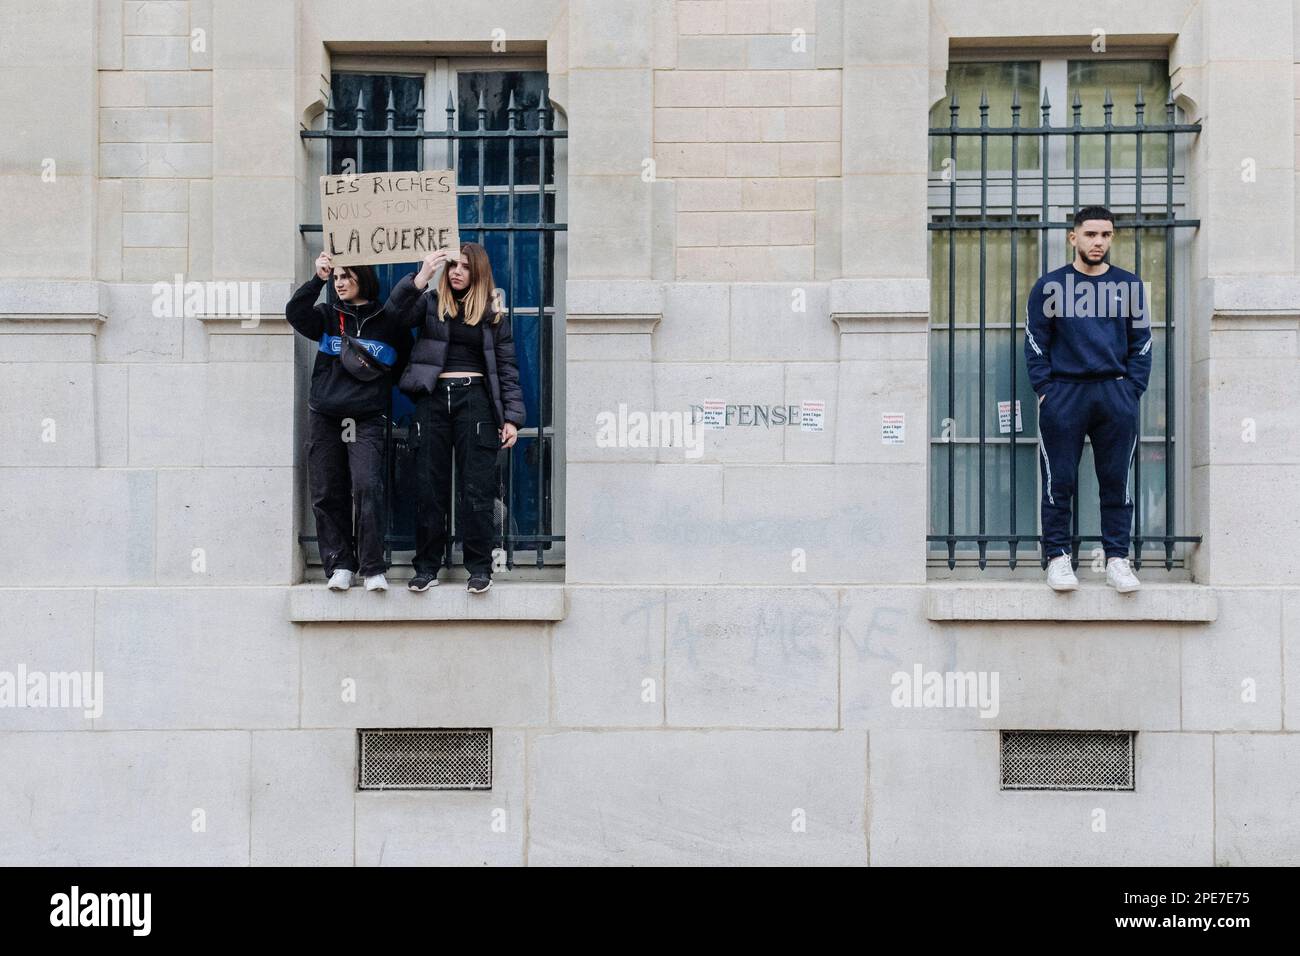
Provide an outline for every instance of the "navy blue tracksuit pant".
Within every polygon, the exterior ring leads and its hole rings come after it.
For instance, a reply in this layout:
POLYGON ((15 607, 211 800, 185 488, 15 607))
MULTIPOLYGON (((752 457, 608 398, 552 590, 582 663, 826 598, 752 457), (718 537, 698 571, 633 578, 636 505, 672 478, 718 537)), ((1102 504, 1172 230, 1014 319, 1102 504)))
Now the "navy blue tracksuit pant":
POLYGON ((1091 440, 1100 495, 1100 515, 1105 557, 1128 557, 1133 507, 1128 482, 1138 436, 1139 394, 1128 378, 1122 376, 1095 381, 1067 381, 1053 379, 1039 408, 1040 468, 1042 479, 1041 519, 1043 555, 1048 559, 1071 552, 1071 500, 1077 488, 1077 473, 1085 436, 1091 440))

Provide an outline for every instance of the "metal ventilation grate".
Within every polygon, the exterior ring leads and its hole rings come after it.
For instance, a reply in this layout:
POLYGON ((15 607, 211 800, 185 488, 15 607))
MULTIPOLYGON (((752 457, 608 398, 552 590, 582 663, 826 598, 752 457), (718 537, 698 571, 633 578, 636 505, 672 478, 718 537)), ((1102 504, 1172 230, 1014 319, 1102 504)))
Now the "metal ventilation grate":
POLYGON ((1003 731, 1001 735, 1001 790, 1087 790, 1130 791, 1135 789, 1134 736, 1132 732, 1003 731))
POLYGON ((492 783, 492 738, 490 729, 361 729, 359 733, 359 790, 421 789, 448 790, 488 790, 492 783))

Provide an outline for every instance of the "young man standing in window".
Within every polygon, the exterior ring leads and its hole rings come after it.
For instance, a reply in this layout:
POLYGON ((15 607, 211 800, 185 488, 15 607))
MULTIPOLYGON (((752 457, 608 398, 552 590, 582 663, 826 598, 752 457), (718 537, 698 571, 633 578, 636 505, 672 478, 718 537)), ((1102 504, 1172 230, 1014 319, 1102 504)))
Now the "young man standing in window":
POLYGON ((1039 402, 1042 548, 1048 562, 1047 583, 1057 591, 1072 591, 1079 585, 1071 566, 1071 506, 1085 436, 1091 439, 1099 488, 1101 526, 1108 584, 1123 593, 1141 587, 1128 560, 1133 509, 1128 480, 1138 439, 1140 398, 1147 386, 1152 362, 1150 322, 1140 277, 1105 261, 1114 233, 1114 215, 1103 206, 1088 206, 1077 211, 1067 238, 1074 251, 1072 263, 1039 277, 1027 300, 1025 351, 1029 377, 1039 402))

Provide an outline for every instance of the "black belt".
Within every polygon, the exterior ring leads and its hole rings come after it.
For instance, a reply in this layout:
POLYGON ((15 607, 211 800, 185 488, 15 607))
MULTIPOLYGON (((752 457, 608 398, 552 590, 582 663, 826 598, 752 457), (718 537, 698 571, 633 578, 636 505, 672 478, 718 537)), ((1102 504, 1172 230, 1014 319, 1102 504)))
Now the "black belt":
POLYGON ((469 386, 484 380, 484 376, 480 375, 478 376, 450 377, 439 377, 437 381, 441 385, 448 387, 455 386, 469 386))

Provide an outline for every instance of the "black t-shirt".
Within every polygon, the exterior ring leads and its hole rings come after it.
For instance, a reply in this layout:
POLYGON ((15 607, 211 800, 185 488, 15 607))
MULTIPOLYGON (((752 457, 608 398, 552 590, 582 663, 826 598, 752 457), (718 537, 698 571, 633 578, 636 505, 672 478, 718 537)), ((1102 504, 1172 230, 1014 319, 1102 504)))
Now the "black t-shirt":
POLYGON ((447 318, 449 338, 447 356, 444 371, 453 372, 477 372, 485 374, 487 370, 484 355, 482 321, 486 321, 486 316, 480 320, 479 324, 468 326, 463 322, 464 310, 464 296, 457 296, 456 300, 459 306, 460 315, 454 318, 447 318))

